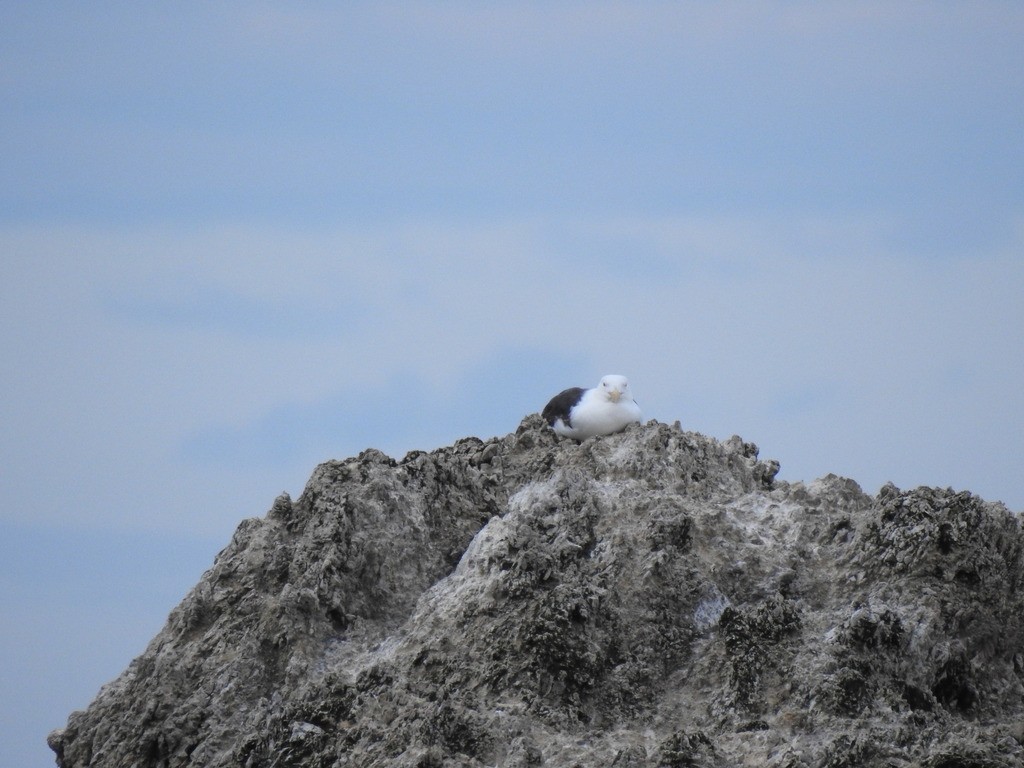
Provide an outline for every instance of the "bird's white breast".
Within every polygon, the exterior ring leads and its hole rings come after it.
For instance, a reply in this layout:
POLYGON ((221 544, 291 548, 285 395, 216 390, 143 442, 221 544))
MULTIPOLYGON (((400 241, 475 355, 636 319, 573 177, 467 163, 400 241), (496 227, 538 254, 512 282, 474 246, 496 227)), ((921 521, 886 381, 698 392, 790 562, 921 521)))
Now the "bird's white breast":
POLYGON ((631 399, 621 399, 617 402, 610 401, 603 392, 595 389, 587 391, 576 406, 572 410, 570 416, 573 428, 573 436, 580 439, 596 435, 604 435, 617 432, 625 428, 628 424, 642 421, 642 414, 638 405, 631 399))

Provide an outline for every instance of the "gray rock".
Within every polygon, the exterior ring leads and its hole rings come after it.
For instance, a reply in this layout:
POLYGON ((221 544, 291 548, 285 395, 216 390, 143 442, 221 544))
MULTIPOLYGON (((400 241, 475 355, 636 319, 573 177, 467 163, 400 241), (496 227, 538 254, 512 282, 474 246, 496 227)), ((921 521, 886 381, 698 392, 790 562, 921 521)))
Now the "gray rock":
POLYGON ((484 442, 471 437, 431 453, 413 452, 398 462, 374 450, 318 466, 298 501, 279 497, 264 518, 243 521, 230 543, 141 656, 48 740, 63 768, 215 766, 516 766, 935 766, 1018 766, 1024 764, 1024 538, 1019 519, 1001 505, 949 490, 885 488, 872 499, 852 481, 831 475, 808 484, 775 482, 779 463, 758 461, 757 447, 738 438, 720 442, 656 422, 578 444, 558 438, 532 415, 513 434, 484 442))

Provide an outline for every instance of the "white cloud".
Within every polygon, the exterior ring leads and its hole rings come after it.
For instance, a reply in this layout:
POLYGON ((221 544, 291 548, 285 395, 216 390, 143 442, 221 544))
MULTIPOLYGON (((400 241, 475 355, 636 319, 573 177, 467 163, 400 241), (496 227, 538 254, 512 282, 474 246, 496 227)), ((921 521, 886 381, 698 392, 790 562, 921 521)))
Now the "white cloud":
POLYGON ((964 259, 929 259, 892 249, 890 220, 664 217, 606 220, 539 219, 471 225, 424 223, 302 233, 264 226, 188 233, 74 231, 63 241, 52 234, 5 231, 0 248, 43 259, 6 276, 7 372, 8 492, 31 493, 17 477, 48 480, 36 513, 55 519, 75 512, 66 494, 102 500, 99 514, 122 523, 187 527, 212 514, 238 519, 242 485, 249 514, 258 513, 281 488, 298 491, 313 462, 375 445, 394 452, 435 447, 468 432, 512 430, 530 405, 536 410, 561 386, 588 384, 607 371, 630 374, 647 415, 724 437, 736 431, 773 451, 791 480, 836 470, 872 485, 889 473, 970 487, 973 478, 984 478, 986 494, 1021 499, 1013 478, 994 479, 985 466, 1019 449, 1024 420, 1015 384, 1024 374, 1022 354, 1010 329, 1024 327, 1017 289, 1023 283, 1020 238, 992 253, 964 259), (118 502, 127 495, 143 499, 162 483, 167 490, 149 521, 118 502), (993 457, 972 448, 949 478, 958 435, 988 436, 993 457), (497 420, 482 413, 486 400, 516 404, 497 420), (451 394, 482 414, 471 418, 443 399, 451 394), (410 398, 398 398, 397 381, 414 390, 410 398), (593 256, 594 244, 615 243, 593 256))

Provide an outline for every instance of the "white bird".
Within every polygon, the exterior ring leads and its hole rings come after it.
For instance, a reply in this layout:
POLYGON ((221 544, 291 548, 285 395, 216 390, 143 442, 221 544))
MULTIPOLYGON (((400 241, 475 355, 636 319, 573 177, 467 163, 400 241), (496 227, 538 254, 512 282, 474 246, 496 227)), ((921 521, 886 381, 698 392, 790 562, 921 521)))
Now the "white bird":
POLYGON ((542 417, 557 433, 581 441, 589 437, 610 434, 621 431, 629 424, 642 422, 642 412, 633 397, 626 377, 619 375, 605 375, 596 388, 587 389, 575 387, 564 390, 549 401, 542 412, 542 417))

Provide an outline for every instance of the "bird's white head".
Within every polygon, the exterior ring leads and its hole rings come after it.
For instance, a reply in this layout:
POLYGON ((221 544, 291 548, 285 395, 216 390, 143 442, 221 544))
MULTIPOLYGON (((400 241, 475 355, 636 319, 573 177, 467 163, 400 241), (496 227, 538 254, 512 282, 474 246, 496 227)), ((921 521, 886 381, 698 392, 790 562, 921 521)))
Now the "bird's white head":
POLYGON ((621 375, 606 375, 601 380, 598 387, 599 391, 609 400, 614 403, 624 400, 628 401, 632 399, 628 381, 626 377, 621 375))

